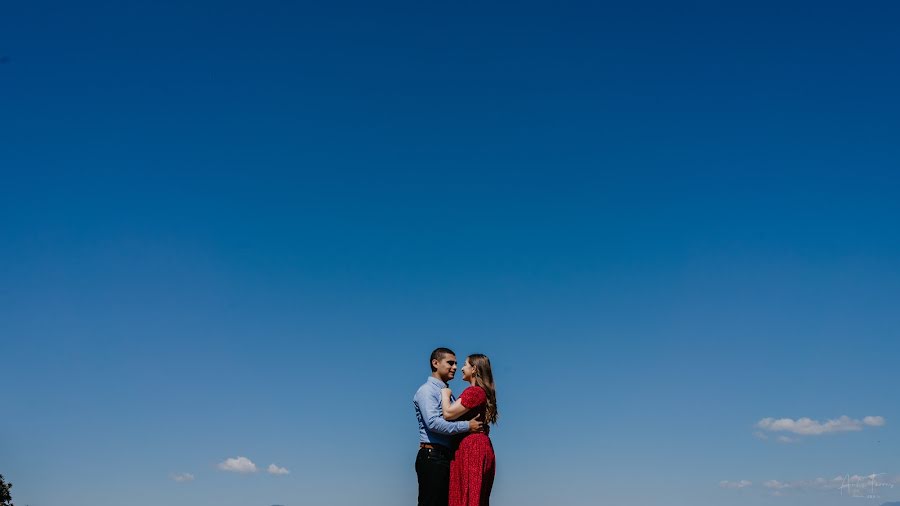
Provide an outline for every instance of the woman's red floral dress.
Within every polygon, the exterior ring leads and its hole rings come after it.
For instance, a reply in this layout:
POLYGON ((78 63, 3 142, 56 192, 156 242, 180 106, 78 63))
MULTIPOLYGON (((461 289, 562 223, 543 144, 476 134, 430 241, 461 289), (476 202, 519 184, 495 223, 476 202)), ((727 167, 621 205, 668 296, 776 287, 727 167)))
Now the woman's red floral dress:
MULTIPOLYGON (((450 468, 449 506, 489 506, 489 498, 495 475, 495 456, 488 432, 488 426, 485 422, 485 433, 466 433, 459 441, 450 468)), ((459 420, 469 420, 481 414, 481 420, 485 421, 486 396, 484 390, 477 386, 470 386, 463 391, 459 398, 464 407, 471 409, 459 420)))

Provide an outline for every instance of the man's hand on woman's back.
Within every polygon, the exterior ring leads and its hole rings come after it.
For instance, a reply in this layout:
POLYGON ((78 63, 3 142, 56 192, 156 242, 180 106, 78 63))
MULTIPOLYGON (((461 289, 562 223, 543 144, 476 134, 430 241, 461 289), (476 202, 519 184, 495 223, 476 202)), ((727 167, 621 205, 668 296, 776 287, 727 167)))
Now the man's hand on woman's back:
POLYGON ((469 432, 473 433, 484 432, 483 423, 480 419, 481 415, 482 414, 478 414, 478 415, 469 421, 469 432))

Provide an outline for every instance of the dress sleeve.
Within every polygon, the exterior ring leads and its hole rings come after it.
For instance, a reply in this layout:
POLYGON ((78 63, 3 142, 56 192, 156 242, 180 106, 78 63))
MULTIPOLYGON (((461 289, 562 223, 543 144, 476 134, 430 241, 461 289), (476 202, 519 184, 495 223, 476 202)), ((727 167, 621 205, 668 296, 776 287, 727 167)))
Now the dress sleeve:
POLYGON ((486 403, 486 395, 483 389, 477 386, 470 386, 464 390, 460 396, 460 401, 465 408, 472 409, 486 403))

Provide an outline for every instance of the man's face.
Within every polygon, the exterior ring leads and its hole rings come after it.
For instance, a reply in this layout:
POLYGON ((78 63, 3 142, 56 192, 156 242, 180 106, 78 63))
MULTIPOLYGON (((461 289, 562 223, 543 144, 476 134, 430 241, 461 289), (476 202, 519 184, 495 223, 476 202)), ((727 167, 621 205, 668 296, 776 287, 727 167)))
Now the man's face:
POLYGON ((449 354, 443 356, 440 360, 433 360, 432 365, 436 368, 436 372, 444 382, 448 382, 453 379, 457 368, 456 358, 455 355, 449 354))

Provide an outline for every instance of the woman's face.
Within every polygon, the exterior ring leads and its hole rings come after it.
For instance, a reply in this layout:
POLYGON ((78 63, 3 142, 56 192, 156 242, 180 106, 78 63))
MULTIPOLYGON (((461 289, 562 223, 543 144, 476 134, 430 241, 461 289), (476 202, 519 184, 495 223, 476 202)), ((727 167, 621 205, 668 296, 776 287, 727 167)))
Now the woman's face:
POLYGON ((467 358, 462 368, 463 377, 461 378, 465 381, 471 381, 472 377, 474 373, 475 367, 471 365, 467 358))

